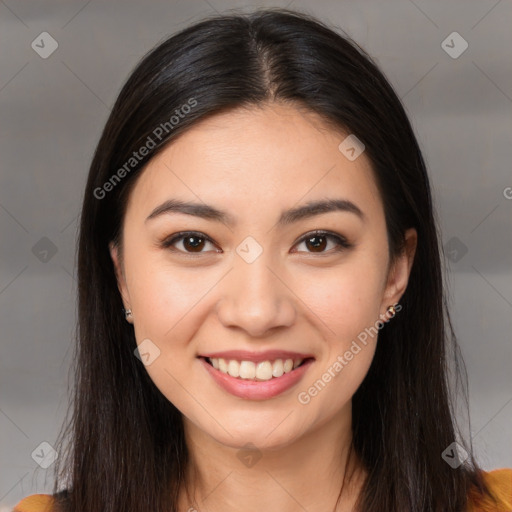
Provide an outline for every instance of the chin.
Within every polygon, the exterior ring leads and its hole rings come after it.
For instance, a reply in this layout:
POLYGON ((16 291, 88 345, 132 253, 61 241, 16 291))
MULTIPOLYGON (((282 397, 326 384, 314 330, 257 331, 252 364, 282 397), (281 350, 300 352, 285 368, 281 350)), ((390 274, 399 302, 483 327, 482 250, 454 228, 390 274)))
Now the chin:
POLYGON ((242 449, 249 443, 261 450, 278 450, 291 444, 306 432, 301 432, 296 428, 285 420, 289 413, 283 414, 282 412, 273 418, 269 418, 261 421, 243 422, 243 418, 236 426, 228 422, 223 425, 228 432, 216 424, 214 430, 204 430, 218 442, 224 445, 237 449, 242 449))

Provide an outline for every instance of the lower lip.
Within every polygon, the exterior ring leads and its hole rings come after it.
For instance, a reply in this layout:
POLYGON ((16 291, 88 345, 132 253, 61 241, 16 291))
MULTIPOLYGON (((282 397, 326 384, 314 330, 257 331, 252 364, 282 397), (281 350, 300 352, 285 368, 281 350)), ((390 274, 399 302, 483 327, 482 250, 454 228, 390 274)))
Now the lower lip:
POLYGON ((235 396, 246 399, 259 400, 269 399, 278 395, 289 389, 297 383, 304 375, 313 361, 313 359, 309 359, 300 366, 288 373, 284 373, 281 377, 271 379, 267 381, 257 381, 235 378, 216 369, 203 358, 199 358, 203 365, 215 381, 221 388, 235 396))

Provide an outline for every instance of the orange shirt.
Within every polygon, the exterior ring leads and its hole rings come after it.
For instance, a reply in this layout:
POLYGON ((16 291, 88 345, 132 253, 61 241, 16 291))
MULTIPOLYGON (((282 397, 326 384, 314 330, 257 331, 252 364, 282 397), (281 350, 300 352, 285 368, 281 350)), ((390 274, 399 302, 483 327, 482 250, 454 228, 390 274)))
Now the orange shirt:
MULTIPOLYGON (((484 473, 484 477, 490 488, 504 503, 503 507, 497 508, 486 500, 480 501, 470 494, 468 508, 467 512, 512 512, 512 469, 503 468, 484 473)), ((33 494, 21 500, 15 507, 12 512, 52 512, 53 504, 53 497, 48 494, 33 494)))
POLYGON ((482 500, 477 497, 472 496, 472 493, 469 494, 468 512, 512 512, 512 468, 503 468, 488 472, 484 472, 484 478, 486 483, 490 489, 504 504, 501 508, 497 508, 488 499, 482 500))

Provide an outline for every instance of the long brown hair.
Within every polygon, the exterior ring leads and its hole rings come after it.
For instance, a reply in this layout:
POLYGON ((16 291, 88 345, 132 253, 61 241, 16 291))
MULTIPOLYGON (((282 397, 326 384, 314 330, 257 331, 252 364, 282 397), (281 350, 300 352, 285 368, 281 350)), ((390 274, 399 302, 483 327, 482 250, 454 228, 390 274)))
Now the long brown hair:
POLYGON ((369 472, 358 503, 364 512, 463 512, 471 486, 488 493, 471 450, 456 426, 454 402, 447 370, 452 358, 467 408, 467 379, 446 304, 441 252, 425 162, 403 106, 389 82, 362 48, 312 16, 284 9, 265 9, 250 13, 210 17, 170 37, 144 57, 122 88, 101 136, 89 171, 81 215, 78 254, 78 315, 77 342, 73 367, 75 382, 70 413, 58 438, 58 458, 54 491, 66 512, 176 512, 178 494, 189 461, 180 411, 162 395, 133 351, 137 347, 132 326, 125 321, 108 245, 111 240, 117 244, 129 194, 146 163, 175 138, 207 116, 243 106, 282 101, 306 107, 336 127, 349 131, 363 142, 383 199, 391 257, 396 256, 402 247, 404 231, 413 226, 418 232, 418 246, 407 289, 401 300, 402 312, 381 331, 371 368, 353 398, 353 446, 369 472), (440 454, 456 440, 470 455, 458 468, 451 468, 440 454), (153 146, 145 156, 132 162, 133 152, 144 146, 153 146), (176 123, 170 119, 184 105, 190 106, 176 123))

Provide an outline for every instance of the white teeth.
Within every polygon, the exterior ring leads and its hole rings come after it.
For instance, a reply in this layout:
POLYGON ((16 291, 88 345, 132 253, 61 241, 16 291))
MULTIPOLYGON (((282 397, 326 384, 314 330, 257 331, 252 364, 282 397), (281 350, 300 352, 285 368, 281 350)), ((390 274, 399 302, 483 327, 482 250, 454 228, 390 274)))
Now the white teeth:
POLYGON ((223 372, 223 373, 227 373, 228 371, 228 365, 226 361, 223 358, 219 358, 218 361, 219 370, 223 372))
POLYGON ((273 367, 272 375, 275 377, 280 377, 282 376, 284 372, 282 359, 278 359, 274 362, 273 367))
POLYGON ((234 377, 238 377, 240 373, 240 364, 235 360, 230 360, 228 363, 227 370, 230 375, 234 377))
POLYGON ((214 368, 233 377, 249 380, 255 380, 267 381, 273 378, 281 377, 284 373, 288 373, 299 366, 303 361, 303 359, 277 359, 273 362, 269 361, 263 361, 256 363, 249 361, 226 360, 222 358, 208 358, 214 368))
POLYGON ((271 363, 269 362, 271 361, 262 361, 264 362, 259 362, 256 367, 256 377, 260 380, 268 380, 272 378, 272 372, 273 368, 271 363))
MULTIPOLYGON (((254 362, 250 361, 242 361, 240 364, 240 369, 239 376, 243 379, 253 379, 256 375, 256 366, 254 362)), ((231 375, 234 376, 236 375, 231 375)))

